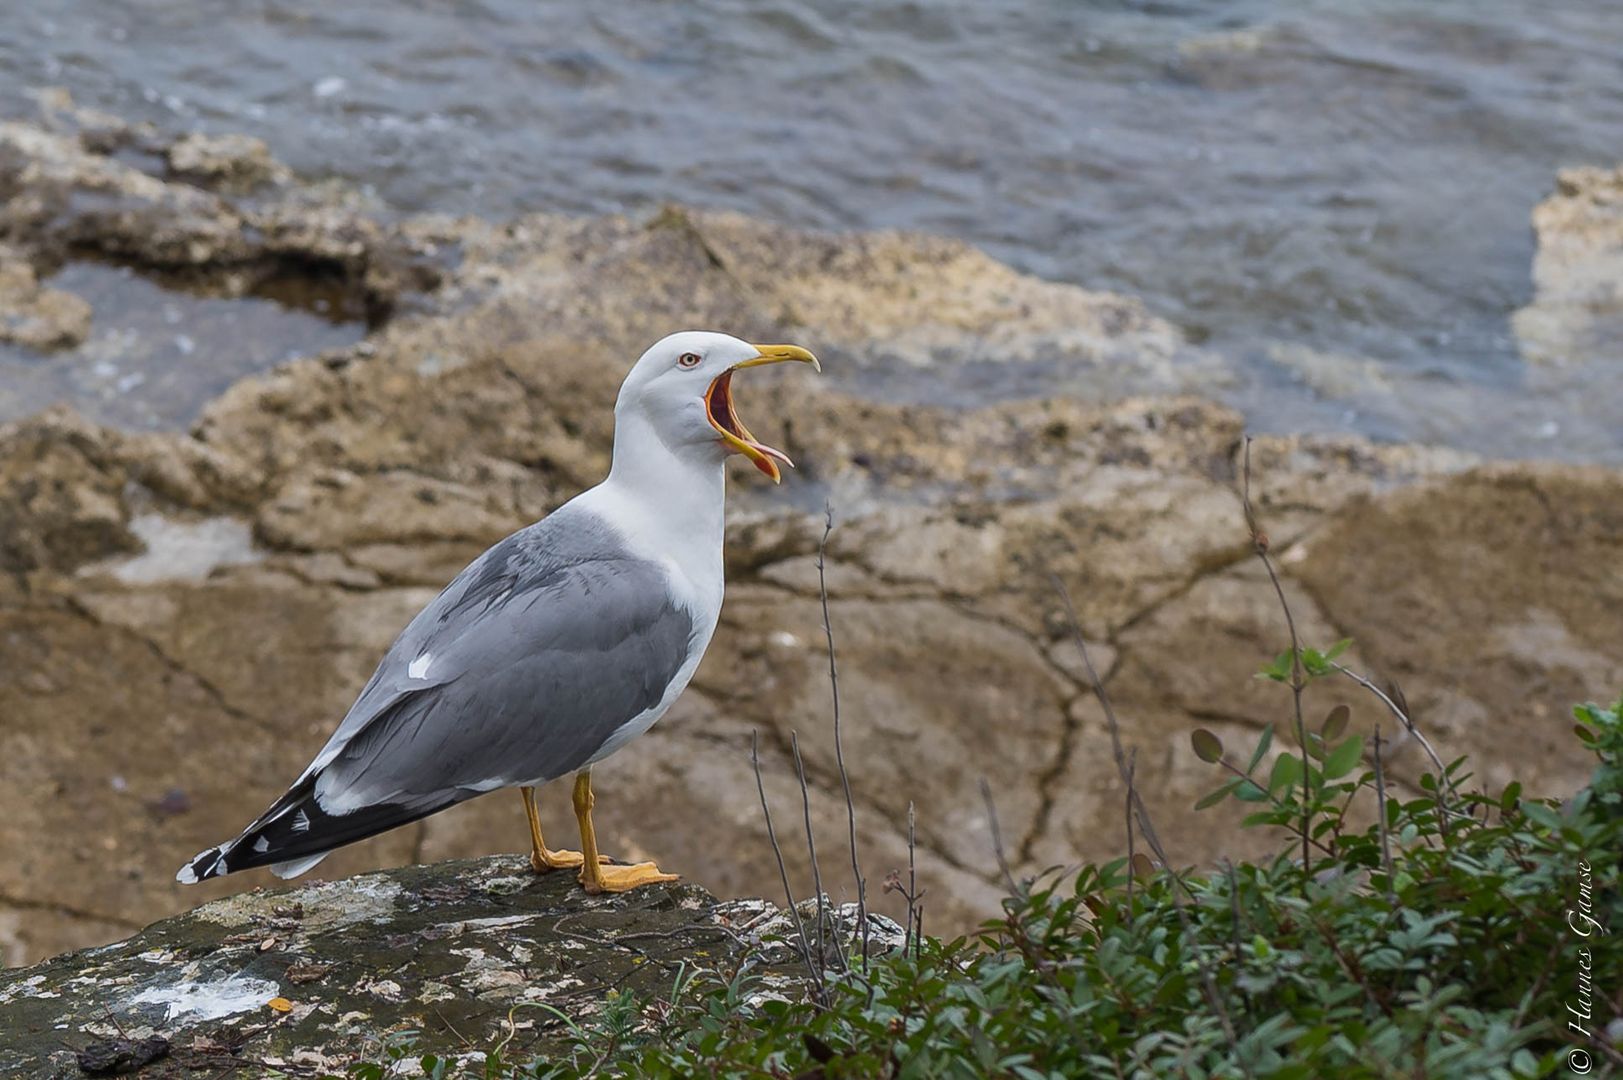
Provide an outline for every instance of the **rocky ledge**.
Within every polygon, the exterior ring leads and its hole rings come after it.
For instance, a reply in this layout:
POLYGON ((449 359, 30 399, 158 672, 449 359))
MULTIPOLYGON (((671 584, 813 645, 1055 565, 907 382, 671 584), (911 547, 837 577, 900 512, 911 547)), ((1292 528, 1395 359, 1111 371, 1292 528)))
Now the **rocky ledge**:
MULTIPOLYGON (((1265 841, 1222 811, 1190 812, 1214 775, 1189 749, 1189 730, 1204 725, 1238 747, 1289 715, 1289 694, 1252 676, 1289 641, 1283 616, 1248 544, 1241 503, 1243 418, 1203 397, 1223 366, 1133 299, 1032 279, 960 243, 908 234, 809 234, 731 215, 682 211, 583 220, 539 213, 504 223, 377 215, 345 193, 299 185, 240 145, 155 149, 103 118, 79 126, 0 125, 0 257, 25 261, 14 295, 35 304, 53 265, 78 253, 211 282, 235 296, 261 273, 321 272, 340 279, 376 316, 365 340, 240 380, 211 403, 192 432, 130 435, 58 410, 0 429, 0 874, 0 959, 13 964, 125 935, 151 921, 266 879, 249 874, 182 890, 173 869, 269 804, 321 744, 399 627, 480 549, 599 479, 607 464, 613 394, 631 359, 673 327, 707 326, 816 348, 824 379, 742 379, 742 413, 802 466, 775 491, 746 469, 734 473, 723 622, 690 690, 660 725, 600 768, 599 830, 613 850, 666 863, 720 895, 776 895, 749 755, 757 730, 766 792, 791 820, 801 812, 791 739, 804 755, 813 823, 830 851, 848 828, 830 731, 831 698, 817 570, 825 498, 839 519, 825 555, 860 847, 870 882, 908 863, 908 807, 916 808, 918 873, 933 930, 962 930, 995 911, 1001 890, 979 781, 989 781, 1017 872, 1122 853, 1122 798, 1105 731, 1052 577, 1068 587, 1138 759, 1138 776, 1176 859, 1253 855, 1265 841), (1066 395, 947 409, 863 392, 902 373, 1001 390, 1026 365, 1062 372, 1066 395)), ((1307 642, 1352 638, 1351 666, 1399 681, 1421 723, 1449 757, 1468 753, 1481 782, 1558 793, 1578 786, 1590 766, 1564 721, 1569 702, 1613 696, 1623 680, 1623 477, 1616 470, 1480 460, 1451 450, 1325 437, 1262 437, 1252 446, 1253 495, 1307 642)), ((330 874, 516 849, 526 841, 518 799, 502 792, 333 855, 330 874)), ((1366 729, 1386 719, 1379 703, 1346 679, 1314 690, 1316 710, 1345 701, 1366 729)), ((812 891, 801 842, 785 842, 797 894, 812 891)), ((1400 741, 1391 764, 1399 782, 1413 779, 1421 756, 1400 741)), ((560 792, 542 792, 553 829, 571 820, 560 792)))
MULTIPOLYGON (((566 872, 536 876, 521 859, 496 857, 416 867, 293 888, 248 892, 160 922, 121 943, 58 957, 31 968, 0 971, 0 1075, 37 1078, 136 1073, 147 1080, 205 1075, 329 1074, 363 1060, 379 1061, 390 1037, 409 1030, 420 1049, 476 1061, 498 1045, 515 1061, 544 1055, 560 1038, 566 1016, 582 1022, 602 1008, 611 991, 655 999, 670 994, 680 971, 712 970, 729 979, 744 971, 753 994, 800 994, 805 972, 789 949, 790 915, 760 900, 720 902, 693 884, 650 887, 622 896, 587 897, 566 872)), ((901 931, 887 920, 875 919, 874 938, 884 947, 901 931)))

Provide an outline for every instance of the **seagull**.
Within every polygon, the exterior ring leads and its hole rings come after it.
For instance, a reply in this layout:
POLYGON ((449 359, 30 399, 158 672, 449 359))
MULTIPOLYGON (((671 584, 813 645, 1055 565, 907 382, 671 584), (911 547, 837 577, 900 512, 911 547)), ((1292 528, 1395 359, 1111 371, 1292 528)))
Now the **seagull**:
POLYGON ((724 462, 740 453, 776 483, 790 458, 753 437, 737 415, 730 383, 739 370, 793 360, 821 369, 813 353, 792 345, 754 345, 723 333, 684 331, 658 341, 641 356, 622 383, 616 403, 612 465, 606 479, 538 521, 499 541, 471 563, 402 630, 337 729, 296 782, 235 839, 200 853, 176 873, 184 885, 264 865, 285 879, 307 872, 335 849, 414 821, 495 789, 517 787, 524 800, 535 872, 575 867, 587 893, 616 892, 677 879, 650 862, 605 866, 592 824, 592 767, 653 726, 687 686, 714 633, 723 599, 724 462), (572 772, 580 851, 550 850, 543 841, 534 788, 572 772))

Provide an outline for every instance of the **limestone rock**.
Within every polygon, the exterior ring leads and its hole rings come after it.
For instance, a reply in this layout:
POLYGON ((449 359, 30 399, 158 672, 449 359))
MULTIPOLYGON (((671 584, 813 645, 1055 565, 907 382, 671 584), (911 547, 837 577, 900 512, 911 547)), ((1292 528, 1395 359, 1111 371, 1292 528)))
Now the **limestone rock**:
MULTIPOLYGON (((382 1038, 407 1028, 419 1033, 416 1047, 477 1065, 484 1049, 505 1044, 514 1056, 538 1057, 563 1042, 564 1023, 540 1004, 587 1023, 613 989, 653 998, 669 993, 679 968, 691 976, 701 969, 730 974, 749 963, 764 993, 804 994, 807 974, 789 945, 787 914, 761 901, 719 901, 691 884, 648 887, 623 896, 587 897, 568 873, 534 876, 525 860, 502 858, 447 863, 232 897, 165 920, 114 946, 62 956, 36 967, 0 972, 0 1073, 45 1079, 81 1076, 78 1055, 92 1048, 104 1058, 159 1038, 167 1047, 149 1047, 143 1078, 185 1077, 201 1071, 294 1069, 336 1073, 376 1056, 382 1038)), ((898 928, 877 918, 872 933, 882 948, 897 945, 898 928)))
POLYGON ((75 345, 83 341, 89 332, 91 320, 91 307, 83 299, 68 292, 40 286, 32 267, 13 249, 0 247, 0 342, 9 342, 39 350, 48 350, 75 345))
MULTIPOLYGON (((750 372, 739 380, 741 411, 761 436, 791 452, 801 468, 776 490, 740 463, 732 478, 725 620, 691 690, 656 730, 598 768, 600 829, 610 852, 659 861, 725 894, 777 894, 749 757, 753 735, 797 890, 811 886, 792 740, 799 743, 826 891, 849 898, 846 806, 834 756, 818 562, 826 498, 838 523, 822 554, 841 673, 843 741, 870 899, 886 872, 916 861, 937 931, 962 932, 996 911, 999 886, 979 780, 991 786, 1010 855, 1022 872, 1123 853, 1120 781, 1056 578, 1065 585, 1137 756, 1138 779, 1171 849, 1194 861, 1255 852, 1265 839, 1189 807, 1213 779, 1188 750, 1189 729, 1208 725, 1234 746, 1287 715, 1289 696, 1250 677, 1289 642, 1243 520, 1242 417, 1201 397, 1057 398, 951 409, 865 398, 859 373, 904 365, 1016 365, 1052 352, 1105 388, 1180 389, 1204 362, 1135 302, 1026 278, 959 244, 903 234, 835 237, 702 212, 576 219, 536 214, 503 224, 416 217, 382 224, 349 195, 286 184, 255 204, 141 173, 58 132, 0 124, 0 234, 37 269, 73 245, 225 281, 286 260, 333 270, 378 305, 365 342, 237 382, 189 434, 123 435, 56 411, 0 430, 0 849, 0 944, 9 963, 100 940, 203 900, 268 883, 262 870, 182 890, 172 870, 264 808, 317 751, 398 629, 481 548, 599 479, 608 463, 612 398, 628 362, 673 326, 721 325, 754 339, 812 342, 828 362, 824 381, 750 372), (917 811, 917 847, 906 847, 908 805, 917 811)), ((1561 713, 1570 700, 1613 695, 1622 476, 1614 471, 1481 463, 1465 454, 1346 438, 1266 437, 1251 444, 1251 495, 1309 645, 1354 637, 1349 662, 1399 678, 1435 741, 1494 781, 1515 767, 1542 792, 1572 787, 1585 765, 1561 713)), ((332 856, 326 874, 523 847, 518 799, 501 792, 332 856)), ((1312 688, 1310 722, 1343 700, 1366 729, 1381 718, 1378 704, 1347 680, 1312 688)), ((549 831, 569 835, 561 791, 545 790, 549 831)))
POLYGON ((247 191, 266 183, 285 182, 291 175, 289 170, 274 159, 263 140, 241 134, 209 135, 194 133, 183 137, 167 148, 166 156, 170 170, 177 176, 227 191, 247 191))
POLYGON ((111 554, 137 550, 139 545, 126 528, 129 512, 121 495, 128 475, 116 459, 117 438, 68 411, 55 411, 0 430, 0 503, 7 511, 0 515, 0 572, 24 572, 42 568, 68 569, 111 554))
POLYGON ((1605 469, 1525 465, 1497 465, 1400 489, 1379 500, 1352 500, 1284 562, 1323 606, 1342 634, 1355 638, 1374 671, 1401 683, 1421 727, 1453 757, 1469 753, 1477 779, 1495 790, 1513 778, 1540 793, 1560 793, 1578 788, 1591 768, 1568 736, 1571 703, 1614 699, 1623 682, 1623 572, 1623 508, 1617 472, 1605 469))
POLYGON ((1556 192, 1535 208, 1532 222, 1539 243, 1533 269, 1535 292, 1533 303, 1514 314, 1513 326, 1525 357, 1541 364, 1579 364, 1597 360, 1610 365, 1614 379, 1623 355, 1623 228, 1623 168, 1582 167, 1563 170, 1558 176, 1556 192))
MULTIPOLYGON (((374 315, 390 310, 403 292, 432 288, 440 278, 437 224, 425 220, 412 236, 362 215, 351 197, 314 188, 263 205, 242 207, 218 192, 154 177, 73 137, 15 121, 0 123, 0 242, 22 251, 36 267, 58 265, 69 256, 92 253, 140 267, 187 275, 190 281, 224 295, 241 295, 291 263, 337 276, 374 315)), ((182 141, 176 148, 181 163, 225 170, 235 178, 257 157, 246 148, 232 143, 182 141), (229 171, 227 150, 240 155, 229 171)))

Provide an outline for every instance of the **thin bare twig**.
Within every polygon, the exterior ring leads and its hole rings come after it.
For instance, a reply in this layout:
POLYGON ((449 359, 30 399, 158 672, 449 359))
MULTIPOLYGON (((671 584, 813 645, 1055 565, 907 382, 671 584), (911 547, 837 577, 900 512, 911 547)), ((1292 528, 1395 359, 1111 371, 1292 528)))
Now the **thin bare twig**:
MULTIPOLYGON (((1137 790, 1123 750, 1119 723, 1103 683, 1091 659, 1076 611, 1068 590, 1058 575, 1051 575, 1052 582, 1062 600, 1086 669, 1107 721, 1115 763, 1128 792, 1140 832, 1174 884, 1172 895, 1177 916, 1201 975, 1204 995, 1222 1027, 1231 1050, 1238 1058, 1239 1050, 1235 1027, 1218 991, 1215 977, 1199 945, 1183 900, 1184 892, 1194 899, 1193 892, 1173 867, 1150 819, 1147 808, 1137 790)), ((1248 1077, 1253 1074, 1247 1064, 1241 1060, 1240 1067, 1248 1077)))
POLYGON ((1386 877, 1386 894, 1390 906, 1396 908, 1396 899, 1393 884, 1394 873, 1387 826, 1387 810, 1382 753, 1382 738, 1380 725, 1377 724, 1374 732, 1373 749, 1373 762, 1379 808, 1378 819, 1378 827, 1382 853, 1383 866, 1386 877))
POLYGON ((1418 741, 1438 771, 1440 779, 1445 770, 1445 766, 1435 749, 1405 710, 1398 705, 1391 697, 1371 680, 1355 671, 1337 662, 1332 662, 1331 666, 1354 681, 1379 698, 1392 714, 1404 727, 1408 733, 1418 741))
POLYGON ((1369 679, 1351 668, 1331 660, 1331 666, 1377 697, 1404 728, 1425 753, 1436 770, 1436 777, 1440 782, 1447 771, 1441 757, 1407 710, 1395 702, 1388 693, 1369 679))
POLYGON ((1377 697, 1404 728, 1408 734, 1416 740, 1425 752, 1435 768, 1438 782, 1437 789, 1441 827, 1446 838, 1448 834, 1450 816, 1455 813, 1448 804, 1444 789, 1449 787, 1446 769, 1438 753, 1403 706, 1371 680, 1355 671, 1337 662, 1332 662, 1331 666, 1377 697))
POLYGON ((1239 887, 1236 870, 1232 861, 1226 857, 1221 860, 1229 886, 1231 901, 1231 921, 1232 943, 1236 962, 1240 961, 1243 951, 1241 927, 1242 915, 1239 897, 1239 887))
POLYGON ((826 544, 833 528, 832 504, 825 504, 825 528, 818 546, 817 562, 819 590, 829 663, 829 672, 833 703, 833 727, 836 761, 848 813, 849 847, 858 905, 858 916, 861 927, 862 953, 864 963, 868 961, 870 932, 866 906, 866 887, 858 855, 854 802, 848 773, 843 756, 840 697, 836 651, 830 614, 825 565, 826 544))
POLYGON ((105 1017, 119 1033, 122 1038, 126 1041, 131 1041, 128 1034, 117 1019, 107 1007, 103 1006, 102 1010, 105 1017))
POLYGON ((814 982, 814 986, 819 1004, 826 1007, 828 1002, 820 963, 813 963, 804 927, 794 900, 781 848, 777 839, 761 773, 758 752, 759 734, 758 729, 752 732, 752 761, 770 844, 776 857, 787 905, 796 927, 797 942, 804 962, 814 982))
POLYGON ((1127 790, 1124 796, 1124 810, 1127 845, 1127 878, 1126 887, 1128 908, 1131 912, 1134 896, 1134 856, 1133 795, 1136 770, 1136 746, 1129 757, 1127 776, 1127 790))
POLYGON ((444 1026, 448 1030, 457 1038, 464 1048, 471 1047, 472 1044, 444 1015, 437 1005, 431 1005, 436 1015, 444 1026))
MULTIPOLYGON (((814 837, 810 806, 809 791, 796 731, 791 731, 791 748, 802 798, 804 825, 816 897, 817 949, 819 964, 825 962, 828 956, 824 918, 825 914, 825 901, 814 837)), ((843 952, 836 950, 842 968, 845 963, 843 952)))
POLYGON ((1011 895, 1016 894, 1017 888, 1005 852, 998 818, 989 782, 984 776, 979 779, 979 787, 987 810, 994 853, 1005 883, 1011 895))
POLYGON ((918 903, 918 896, 916 872, 916 819, 914 802, 910 801, 908 808, 908 857, 909 879, 908 908, 907 914, 908 922, 908 935, 904 937, 904 956, 908 940, 913 940, 913 936, 921 932, 916 923, 915 914, 918 903))
POLYGON ((1308 781, 1310 774, 1309 750, 1302 707, 1302 695, 1307 681, 1301 659, 1301 646, 1293 616, 1278 574, 1269 555, 1269 540, 1258 524, 1250 495, 1251 463, 1251 437, 1246 435, 1244 442, 1242 501, 1245 519, 1253 546, 1271 581, 1287 622, 1290 637, 1292 662, 1290 687, 1292 691, 1295 724, 1301 758, 1302 774, 1302 813, 1301 827, 1304 886, 1311 871, 1310 833, 1311 827, 1308 781))

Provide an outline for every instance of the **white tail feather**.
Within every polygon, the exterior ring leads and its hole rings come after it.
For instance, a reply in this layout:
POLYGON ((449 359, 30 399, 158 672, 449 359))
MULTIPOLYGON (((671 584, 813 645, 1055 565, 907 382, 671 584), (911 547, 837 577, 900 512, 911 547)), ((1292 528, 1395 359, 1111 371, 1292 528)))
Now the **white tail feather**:
POLYGON ((324 852, 319 854, 295 860, 271 864, 269 868, 272 873, 281 879, 291 879, 307 872, 321 862, 330 853, 324 852))

